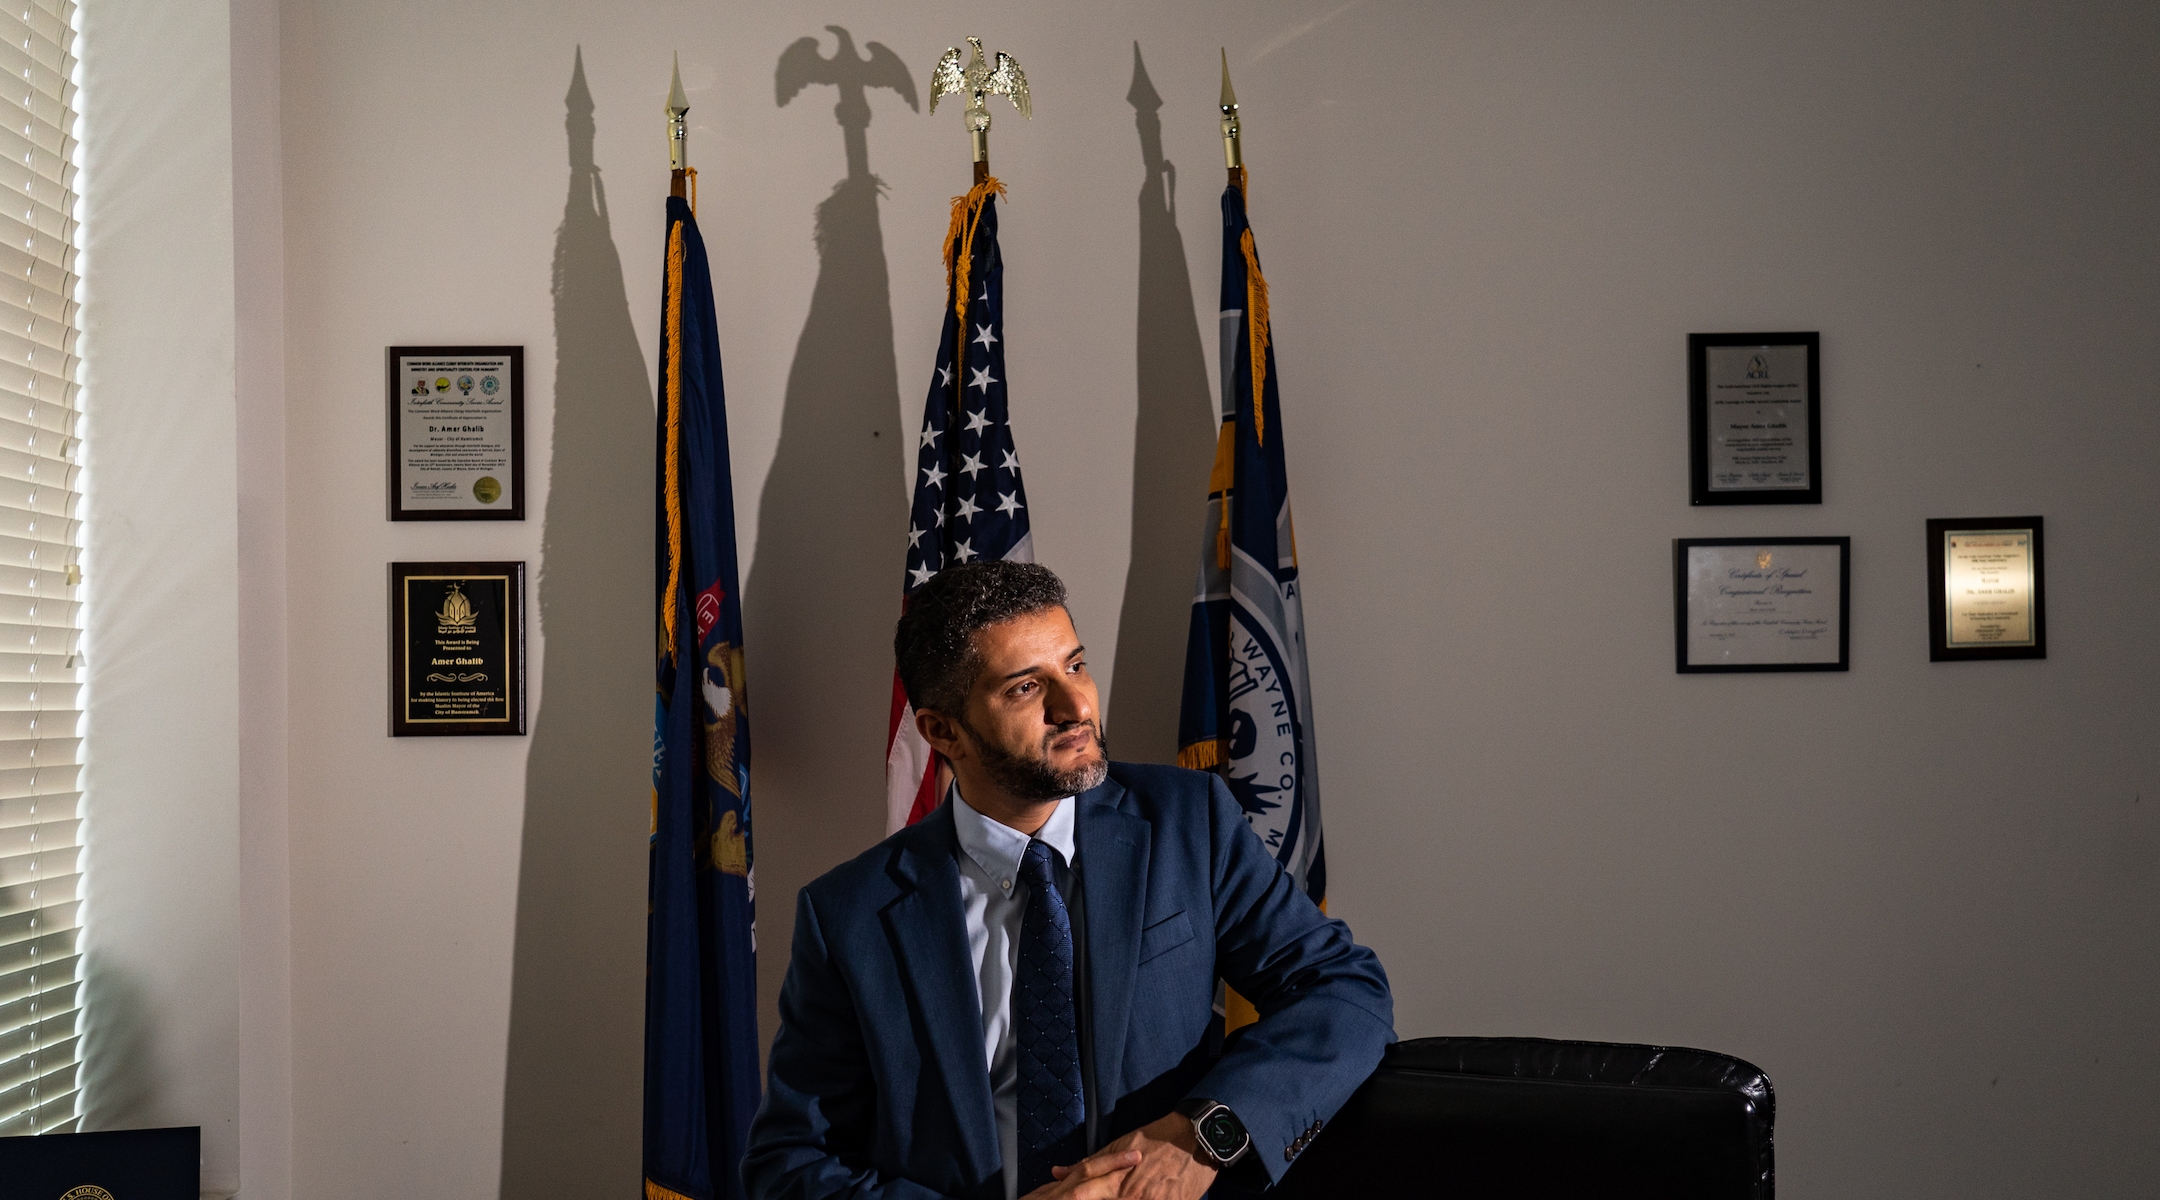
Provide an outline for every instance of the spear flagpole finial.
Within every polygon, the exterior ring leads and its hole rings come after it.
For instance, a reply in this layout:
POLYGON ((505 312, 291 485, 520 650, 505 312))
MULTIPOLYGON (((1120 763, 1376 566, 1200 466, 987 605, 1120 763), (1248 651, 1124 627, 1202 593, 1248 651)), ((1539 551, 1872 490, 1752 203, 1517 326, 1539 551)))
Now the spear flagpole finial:
POLYGON ((671 195, 683 197, 686 172, 688 168, 686 152, 686 116, 689 106, 680 78, 679 57, 677 53, 674 63, 670 89, 664 110, 668 119, 671 171, 671 195))
POLYGON ((988 174, 987 135, 992 121, 984 98, 989 95, 1005 95, 1025 119, 1032 119, 1032 102, 1026 78, 1018 62, 1005 52, 996 53, 994 69, 986 60, 980 39, 970 36, 965 39, 971 51, 964 65, 960 47, 949 47, 933 70, 931 81, 931 110, 934 114, 939 98, 954 93, 966 97, 964 121, 971 135, 976 182, 980 183, 988 174))
POLYGON ((1238 105, 1227 64, 1227 54, 1225 48, 1221 51, 1222 63, 1220 107, 1221 111, 1220 128, 1223 140, 1227 167, 1233 184, 1237 182, 1237 175, 1242 163, 1238 105))

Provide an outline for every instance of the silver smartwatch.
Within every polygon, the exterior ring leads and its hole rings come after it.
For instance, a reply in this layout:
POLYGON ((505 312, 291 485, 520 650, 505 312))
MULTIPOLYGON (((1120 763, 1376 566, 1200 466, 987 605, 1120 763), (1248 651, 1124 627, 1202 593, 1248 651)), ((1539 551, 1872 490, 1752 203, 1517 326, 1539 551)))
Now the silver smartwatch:
POLYGON ((1211 1100, 1194 1098, 1181 1101, 1174 1110, 1193 1121, 1198 1149, 1198 1157, 1218 1168, 1226 1168, 1239 1159, 1251 1148, 1251 1135, 1229 1106, 1211 1100))

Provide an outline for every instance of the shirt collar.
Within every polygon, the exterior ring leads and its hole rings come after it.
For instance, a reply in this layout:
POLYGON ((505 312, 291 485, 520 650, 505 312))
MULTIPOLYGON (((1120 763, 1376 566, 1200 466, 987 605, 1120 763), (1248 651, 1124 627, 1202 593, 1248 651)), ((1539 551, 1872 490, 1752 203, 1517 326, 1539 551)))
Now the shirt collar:
POLYGON ((966 802, 955 783, 951 795, 957 838, 964 852, 990 877, 1001 882, 1017 878, 1029 842, 1037 838, 1058 851, 1069 868, 1076 864, 1075 805, 1071 796, 1058 800, 1052 814, 1031 840, 1028 835, 982 814, 966 802))

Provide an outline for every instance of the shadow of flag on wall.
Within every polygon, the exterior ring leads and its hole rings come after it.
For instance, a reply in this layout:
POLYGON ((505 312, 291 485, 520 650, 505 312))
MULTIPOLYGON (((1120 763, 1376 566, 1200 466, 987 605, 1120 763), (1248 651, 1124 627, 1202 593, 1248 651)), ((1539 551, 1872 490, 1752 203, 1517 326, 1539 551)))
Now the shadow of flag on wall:
POLYGON ((668 199, 661 351, 657 541, 658 619, 649 893, 643 1164, 647 1200, 719 1200, 743 1196, 740 1166, 759 1095, 749 751, 734 515, 723 384, 708 261, 691 207, 682 197, 668 199))

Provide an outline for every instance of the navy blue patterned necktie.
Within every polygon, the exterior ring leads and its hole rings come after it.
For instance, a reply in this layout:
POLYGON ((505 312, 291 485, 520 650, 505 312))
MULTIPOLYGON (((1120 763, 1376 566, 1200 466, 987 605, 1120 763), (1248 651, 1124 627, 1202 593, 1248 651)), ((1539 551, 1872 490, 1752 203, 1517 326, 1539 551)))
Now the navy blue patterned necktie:
POLYGON ((1075 991, 1075 953, 1069 914, 1054 877, 1052 847, 1040 840, 1029 841, 1019 874, 1031 890, 1023 916, 1010 1004, 1016 1048, 1019 1163, 1018 1192, 1023 1195, 1051 1181, 1051 1167, 1075 1163, 1084 1156, 1085 1116, 1075 991))

